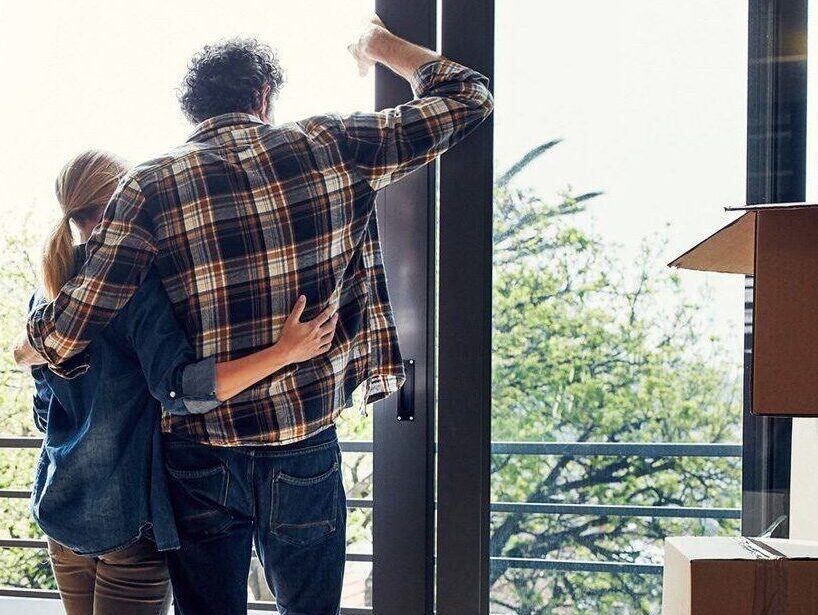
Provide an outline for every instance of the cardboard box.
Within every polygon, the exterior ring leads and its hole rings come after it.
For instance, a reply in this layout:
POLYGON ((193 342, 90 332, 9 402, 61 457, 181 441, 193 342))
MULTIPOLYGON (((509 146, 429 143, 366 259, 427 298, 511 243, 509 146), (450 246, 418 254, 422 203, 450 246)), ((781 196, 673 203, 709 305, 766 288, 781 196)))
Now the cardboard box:
POLYGON ((818 611, 818 542, 798 541, 782 539, 757 539, 718 537, 673 537, 665 540, 665 555, 663 589, 663 615, 815 615, 818 611))
POLYGON ((677 268, 754 275, 753 357, 751 410, 754 414, 780 416, 818 416, 818 204, 797 203, 738 207, 730 210, 743 212, 741 216, 669 264, 677 268))

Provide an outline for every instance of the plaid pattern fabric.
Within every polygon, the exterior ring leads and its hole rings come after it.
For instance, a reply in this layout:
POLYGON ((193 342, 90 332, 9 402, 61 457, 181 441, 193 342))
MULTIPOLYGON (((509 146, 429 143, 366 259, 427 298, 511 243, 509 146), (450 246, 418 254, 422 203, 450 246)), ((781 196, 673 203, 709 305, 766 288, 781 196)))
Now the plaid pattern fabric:
POLYGON ((376 191, 428 162, 460 140, 489 115, 493 102, 483 75, 445 59, 422 66, 411 81, 417 99, 393 109, 347 116, 325 115, 275 127, 246 114, 226 114, 200 123, 188 142, 163 157, 137 166, 122 182, 88 244, 88 256, 78 276, 65 286, 54 301, 32 312, 27 323, 31 343, 55 370, 69 376, 84 370, 83 350, 131 297, 150 267, 154 265, 199 358, 235 359, 274 343, 299 293, 307 296, 307 320, 329 305, 337 306, 339 319, 332 347, 324 356, 286 368, 204 415, 163 416, 163 430, 204 443, 226 446, 285 443, 300 440, 331 424, 361 384, 368 402, 396 391, 405 379, 380 250, 374 201, 376 191))

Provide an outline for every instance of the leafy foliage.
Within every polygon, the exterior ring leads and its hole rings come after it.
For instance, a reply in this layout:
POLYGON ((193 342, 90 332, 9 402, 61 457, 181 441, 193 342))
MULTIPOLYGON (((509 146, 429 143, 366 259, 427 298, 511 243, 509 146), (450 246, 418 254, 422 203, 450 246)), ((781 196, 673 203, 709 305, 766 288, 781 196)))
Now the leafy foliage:
MULTIPOLYGON (((3 273, 0 277, 0 434, 35 435, 36 431, 31 418, 31 385, 28 371, 18 369, 11 360, 11 347, 22 330, 28 298, 36 283, 34 248, 37 244, 26 218, 16 222, 21 226, 11 225, 5 227, 1 236, 3 248, 0 258, 0 267, 3 273)), ((56 588, 44 549, 0 549, 0 584, 22 587, 51 589, 56 588)), ((34 450, 17 450, 0 453, 0 489, 26 490, 30 486, 37 457, 34 450)), ((29 515, 26 500, 3 498, 0 502, 0 532, 3 537, 24 538, 41 538, 41 533, 29 515)))
MULTIPOLYGON (((702 329, 696 305, 685 300, 678 279, 659 266, 657 242, 645 242, 637 262, 627 264, 597 236, 581 229, 575 218, 599 193, 574 194, 568 189, 551 204, 532 191, 513 187, 514 176, 559 142, 553 140, 528 153, 496 182, 495 196, 493 320, 493 439, 501 441, 704 442, 739 441, 739 371, 719 343, 698 344, 702 329)), ((492 486, 493 501, 713 507, 737 506, 740 493, 739 460, 690 458, 494 456, 492 486)), ((695 520, 502 513, 493 515, 491 555, 509 558, 545 558, 623 562, 661 562, 661 540, 670 533, 710 534, 737 531, 737 521, 695 520)), ((491 568, 492 599, 497 611, 525 615, 560 613, 658 613, 662 579, 650 576, 514 569, 495 564, 491 568)))

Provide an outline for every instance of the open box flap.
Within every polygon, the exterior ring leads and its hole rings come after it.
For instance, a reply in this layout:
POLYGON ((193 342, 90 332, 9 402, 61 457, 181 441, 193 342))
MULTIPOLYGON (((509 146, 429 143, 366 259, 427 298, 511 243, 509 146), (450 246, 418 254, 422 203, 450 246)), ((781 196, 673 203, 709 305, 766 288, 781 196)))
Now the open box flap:
POLYGON ((688 561, 748 560, 752 561, 757 560, 773 559, 777 556, 793 560, 818 560, 818 542, 786 539, 762 538, 747 539, 742 537, 728 537, 679 536, 666 538, 666 545, 674 547, 688 561))
POLYGON ((778 203, 752 204, 736 206, 731 206, 725 207, 725 211, 743 211, 766 210, 804 209, 807 208, 818 208, 818 203, 796 202, 790 202, 786 203, 778 203))
POLYGON ((765 538, 761 541, 777 550, 790 559, 818 559, 818 542, 801 540, 765 538))
POLYGON ((753 275, 754 271, 755 259, 755 226, 756 214, 753 210, 747 212, 671 262, 668 266, 686 269, 753 275))

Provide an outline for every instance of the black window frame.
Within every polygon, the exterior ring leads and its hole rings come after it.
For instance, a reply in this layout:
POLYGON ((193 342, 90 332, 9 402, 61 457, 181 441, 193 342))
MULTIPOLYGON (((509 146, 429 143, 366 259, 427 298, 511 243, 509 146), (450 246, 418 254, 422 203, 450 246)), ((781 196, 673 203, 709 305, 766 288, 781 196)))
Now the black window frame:
MULTIPOLYGON (((806 198, 807 92, 807 18, 808 0, 750 0, 748 33, 747 176, 747 203, 799 202, 806 198)), ((750 536, 760 535, 779 517, 789 515, 792 432, 792 418, 754 416, 751 412, 752 376, 752 277, 747 276, 745 286, 744 384, 742 514, 742 534, 750 536)), ((783 523, 776 532, 777 536, 788 536, 788 523, 783 523)))

